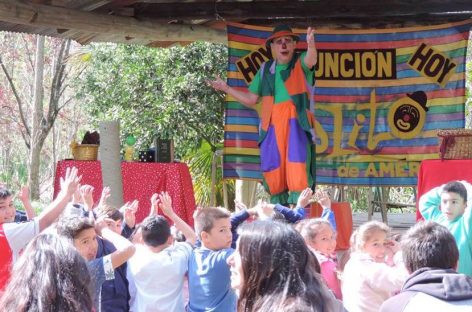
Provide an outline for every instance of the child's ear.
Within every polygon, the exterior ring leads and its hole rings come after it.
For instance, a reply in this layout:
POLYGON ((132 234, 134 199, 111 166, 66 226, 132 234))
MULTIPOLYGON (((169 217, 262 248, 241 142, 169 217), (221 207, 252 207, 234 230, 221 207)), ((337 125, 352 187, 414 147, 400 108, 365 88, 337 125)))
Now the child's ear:
POLYGON ((201 237, 202 242, 207 241, 209 236, 209 233, 205 231, 202 231, 200 235, 201 237))

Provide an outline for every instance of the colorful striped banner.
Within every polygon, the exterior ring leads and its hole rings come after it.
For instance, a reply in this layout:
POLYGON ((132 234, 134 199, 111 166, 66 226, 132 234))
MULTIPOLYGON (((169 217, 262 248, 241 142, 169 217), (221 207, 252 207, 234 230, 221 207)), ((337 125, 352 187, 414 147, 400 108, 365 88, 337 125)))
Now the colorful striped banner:
MULTIPOLYGON (((318 60, 315 75, 316 159, 316 182, 320 184, 369 185, 416 185, 420 160, 438 158, 438 141, 436 135, 437 129, 463 128, 465 124, 464 108, 465 98, 465 60, 469 34, 472 23, 468 21, 430 26, 389 29, 339 30, 317 30, 316 41, 318 60)), ((224 157, 224 178, 261 179, 258 143, 259 108, 249 109, 228 95, 226 102, 224 157)), ((229 53, 227 81, 229 85, 241 90, 245 90, 262 63, 270 57, 270 51, 264 46, 272 28, 231 23, 227 25, 229 53)), ((293 29, 301 36, 296 50, 306 50, 305 29, 293 29)))

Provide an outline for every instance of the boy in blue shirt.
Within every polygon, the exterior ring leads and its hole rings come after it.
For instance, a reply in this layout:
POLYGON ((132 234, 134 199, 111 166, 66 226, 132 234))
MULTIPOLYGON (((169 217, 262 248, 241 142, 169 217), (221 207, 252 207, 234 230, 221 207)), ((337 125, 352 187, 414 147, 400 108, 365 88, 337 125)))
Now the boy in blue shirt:
POLYGON ((195 230, 201 242, 201 246, 194 249, 189 261, 188 280, 189 278, 189 299, 188 312, 212 311, 231 312, 236 311, 237 297, 230 284, 230 269, 227 263, 227 259, 235 250, 230 248, 232 241, 230 214, 226 209, 210 207, 199 210, 195 216, 195 230))
POLYGON ((455 239, 459 250, 459 262, 457 271, 472 277, 472 241, 471 237, 472 219, 471 208, 467 206, 467 194, 472 192, 472 185, 465 181, 453 181, 431 190, 421 197, 419 203, 419 209, 423 217, 427 220, 434 221, 446 227, 451 232, 455 239))

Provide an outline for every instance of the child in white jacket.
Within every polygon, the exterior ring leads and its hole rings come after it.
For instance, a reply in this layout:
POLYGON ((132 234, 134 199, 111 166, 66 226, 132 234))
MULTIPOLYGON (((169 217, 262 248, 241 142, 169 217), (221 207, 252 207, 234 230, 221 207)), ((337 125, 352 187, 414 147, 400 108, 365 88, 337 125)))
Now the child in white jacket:
POLYGON ((384 301, 399 291, 408 274, 403 264, 399 250, 398 243, 388 240, 389 227, 383 223, 376 221, 372 221, 362 224, 357 231, 353 233, 351 240, 351 256, 344 269, 342 277, 342 288, 343 302, 346 309, 351 312, 377 312, 384 301))

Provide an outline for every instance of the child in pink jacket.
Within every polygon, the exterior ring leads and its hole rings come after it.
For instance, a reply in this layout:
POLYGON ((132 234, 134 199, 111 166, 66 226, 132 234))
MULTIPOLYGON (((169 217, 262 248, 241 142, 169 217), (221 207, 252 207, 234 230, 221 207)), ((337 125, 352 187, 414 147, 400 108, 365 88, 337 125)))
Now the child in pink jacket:
POLYGON ((346 309, 351 312, 377 312, 383 302, 400 290, 408 275, 401 258, 398 243, 387 239, 390 230, 388 226, 383 223, 376 221, 370 221, 360 226, 358 230, 354 232, 351 241, 351 256, 344 269, 342 276, 342 287, 343 303, 346 309))

